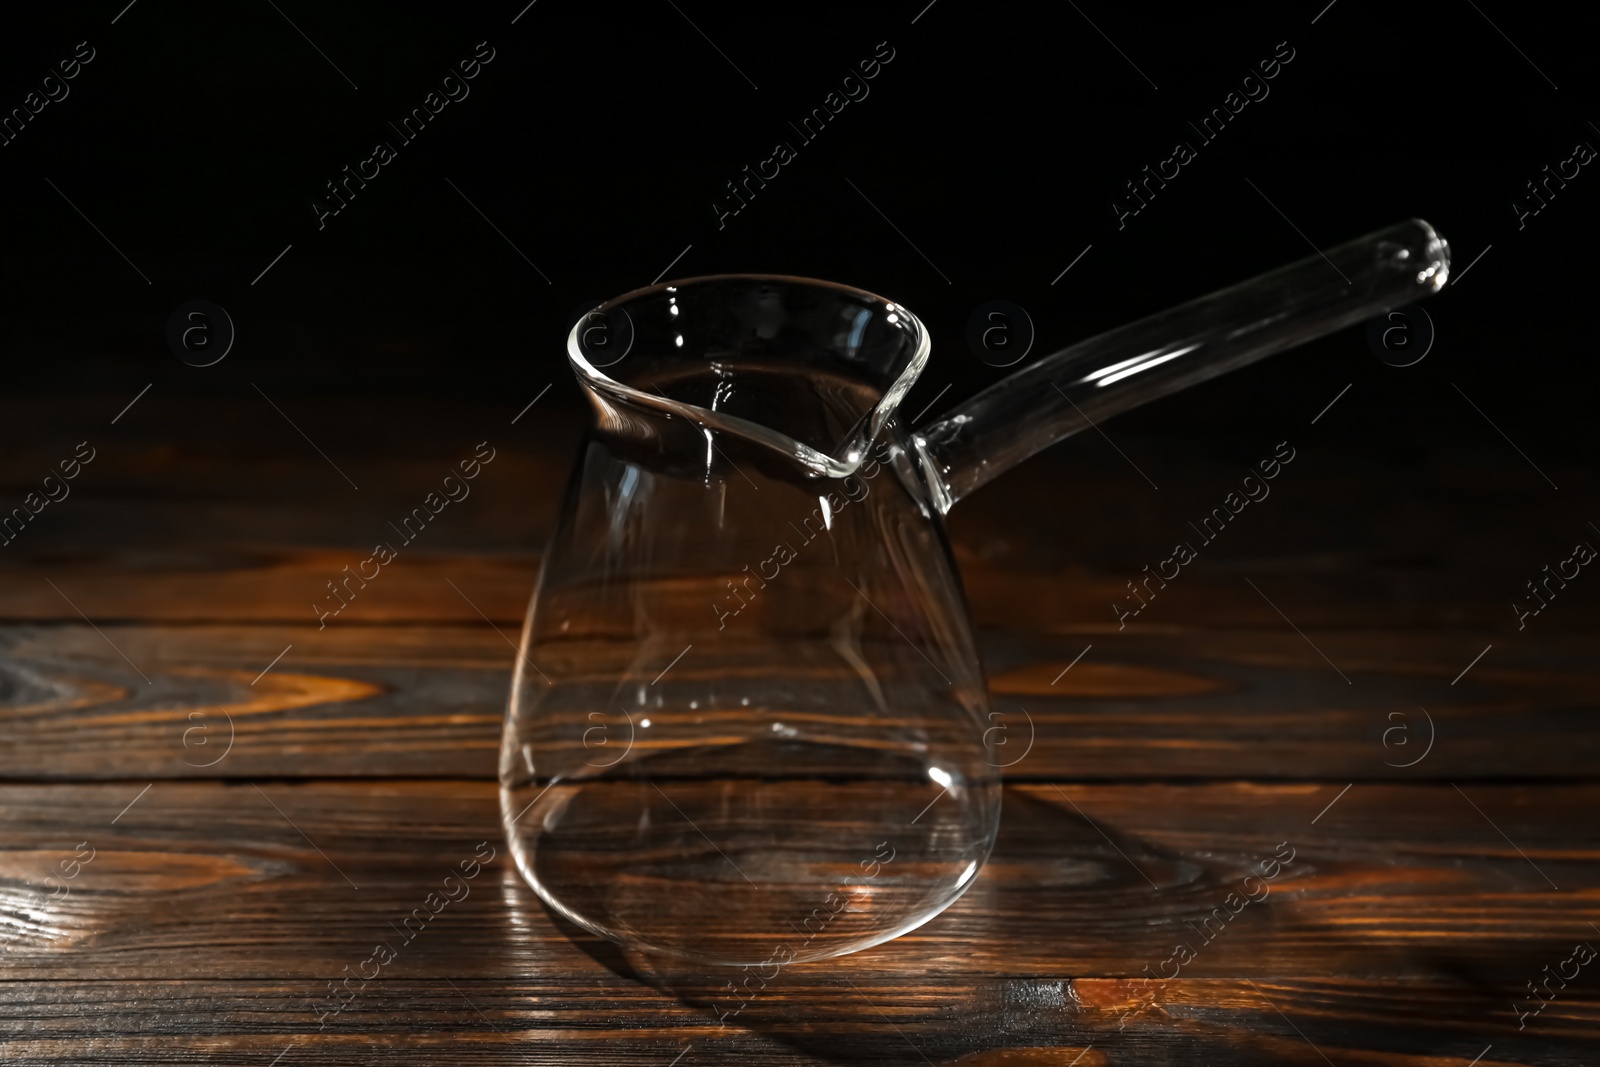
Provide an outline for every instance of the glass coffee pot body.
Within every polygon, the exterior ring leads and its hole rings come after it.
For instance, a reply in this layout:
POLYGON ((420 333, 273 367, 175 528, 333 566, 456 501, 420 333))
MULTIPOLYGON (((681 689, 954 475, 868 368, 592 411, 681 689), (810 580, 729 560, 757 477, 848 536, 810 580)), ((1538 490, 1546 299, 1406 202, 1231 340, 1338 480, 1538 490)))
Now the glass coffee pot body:
POLYGON ((1042 359, 920 432, 905 428, 897 407, 927 362, 930 341, 916 316, 878 296, 830 283, 776 276, 723 276, 656 285, 603 304, 572 328, 567 354, 595 409, 524 626, 500 756, 502 819, 519 870, 548 906, 572 922, 625 946, 721 964, 774 964, 824 958, 878 944, 929 921, 970 887, 996 840, 1001 781, 982 669, 941 515, 960 498, 1025 457, 1100 418, 1431 292, 1447 277, 1448 249, 1427 224, 1413 220, 1042 359))

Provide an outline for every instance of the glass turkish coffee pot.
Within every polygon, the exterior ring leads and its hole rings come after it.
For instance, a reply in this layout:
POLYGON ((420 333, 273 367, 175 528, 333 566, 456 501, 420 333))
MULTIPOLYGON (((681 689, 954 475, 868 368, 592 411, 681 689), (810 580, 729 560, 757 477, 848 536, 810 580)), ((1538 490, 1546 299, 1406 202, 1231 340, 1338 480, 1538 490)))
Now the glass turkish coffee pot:
POLYGON ((525 621, 499 763, 503 822, 518 868, 547 905, 574 923, 623 945, 723 965, 773 964, 824 958, 876 945, 929 921, 970 887, 996 840, 1002 783, 983 671, 942 517, 959 499, 1048 445, 1122 411, 1440 290, 1448 277, 1448 246, 1427 223, 1413 219, 1037 360, 932 424, 913 430, 898 408, 929 359, 930 337, 904 306, 844 285, 786 276, 726 275, 657 284, 607 301, 576 323, 567 339, 569 361, 595 409, 525 621))

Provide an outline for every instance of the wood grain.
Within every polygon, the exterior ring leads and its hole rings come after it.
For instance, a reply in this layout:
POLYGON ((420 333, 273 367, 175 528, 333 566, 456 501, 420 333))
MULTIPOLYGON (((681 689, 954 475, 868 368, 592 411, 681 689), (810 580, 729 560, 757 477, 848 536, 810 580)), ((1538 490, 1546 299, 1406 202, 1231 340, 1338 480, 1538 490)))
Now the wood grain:
POLYGON ((379 397, 363 420, 341 398, 279 397, 360 488, 357 492, 257 397, 195 399, 156 390, 111 431, 127 396, 0 399, 0 483, 17 497, 88 432, 101 452, 72 490, 0 553, 0 1060, 22 1064, 779 1064, 848 1062, 979 1067, 1237 1064, 1581 1067, 1600 1045, 1600 972, 1584 971, 1519 1029, 1531 982, 1583 940, 1600 944, 1596 586, 1576 582, 1523 630, 1509 607, 1524 583, 1582 531, 1594 472, 1554 460, 1559 495, 1519 465, 1485 426, 1455 438, 1416 431, 1400 453, 1353 437, 1304 438, 1304 459, 1123 629, 1109 607, 1234 480, 1261 443, 1211 435, 1116 434, 1162 488, 1153 492, 1109 445, 1087 438, 1051 450, 954 511, 949 529, 982 647, 1009 766, 1001 840, 971 890, 944 915, 888 945, 836 961, 790 967, 738 1009, 723 973, 624 953, 552 916, 506 860, 493 776, 515 642, 584 416, 558 404, 509 422, 529 397, 445 405, 420 397, 379 397), (479 439, 501 450, 474 490, 322 630, 311 602, 479 439), (352 1005, 326 1017, 329 981, 349 974, 454 864, 486 841, 499 855, 352 1005), (1217 929, 1214 909, 1281 842, 1296 852, 1265 898, 1217 929))
MULTIPOLYGON (((1211 627, 1261 628, 1284 625, 1285 615, 1303 628, 1468 628, 1510 639, 1592 627, 1597 593, 1576 585, 1523 635, 1510 604, 1527 598, 1521 584, 1551 560, 1498 555, 1470 573, 1360 552, 1297 551, 1262 545, 1260 551, 1200 562, 1154 597, 1130 629, 1179 629, 1201 618, 1211 627)), ((371 554, 374 539, 396 537, 379 516, 366 534, 329 534, 330 545, 203 544, 159 551, 99 548, 63 552, 53 544, 0 558, 0 620, 82 620, 79 611, 98 621, 315 623, 315 604, 332 605, 327 585, 371 554)), ((549 529, 526 528, 519 546, 488 549, 408 547, 344 611, 337 623, 478 622, 486 617, 501 625, 521 625, 549 529)), ((1143 577, 1142 566, 1171 554, 1171 545, 1154 545, 1140 562, 1080 559, 1022 567, 984 555, 983 545, 998 531, 951 528, 955 549, 975 626, 1018 631, 1118 631, 1113 603, 1137 607, 1126 582, 1143 577)), ((1048 532, 1020 524, 1005 527, 1005 543, 1021 552, 1048 532)), ((92 512, 93 521, 115 527, 129 522, 126 507, 92 512)))
MULTIPOLYGON (((0 620, 73 620, 79 617, 42 579, 54 580, 92 619, 305 622, 329 579, 366 556, 457 458, 487 437, 499 452, 466 501, 453 506, 348 609, 344 622, 470 622, 479 618, 442 580, 449 576, 496 623, 519 624, 587 418, 568 379, 525 418, 510 424, 520 405, 491 398, 442 410, 427 398, 387 396, 358 430, 342 398, 296 397, 289 409, 363 488, 357 493, 258 396, 194 399, 154 392, 139 403, 142 416, 103 433, 98 411, 117 412, 126 397, 0 397, 0 487, 17 500, 87 433, 101 451, 65 501, 49 507, 0 557, 0 620)), ((1591 531, 1578 504, 1596 489, 1595 472, 1576 460, 1549 467, 1568 495, 1554 494, 1529 470, 1504 463, 1503 444, 1488 427, 1473 426, 1466 438, 1423 434, 1403 455, 1359 440, 1304 449, 1269 498, 1251 507, 1152 601, 1135 626, 1278 626, 1283 618, 1245 582, 1253 579, 1298 626, 1344 628, 1471 627, 1509 638, 1519 632, 1511 606, 1527 581, 1591 531)), ((1110 602, 1130 599, 1126 584, 1167 556, 1270 442, 1240 442, 1217 434, 1152 436, 1134 448, 1164 487, 1153 492, 1113 450, 1084 436, 1048 450, 950 513, 949 530, 978 626, 1024 631, 1116 626, 1110 602)), ((1535 634, 1592 626, 1600 588, 1576 584, 1536 624, 1535 634)))
MULTIPOLYGON (((1199 959, 1178 967, 1186 977, 1296 976, 1310 959, 1340 975, 1369 978, 1454 976, 1469 987, 1515 988, 1600 923, 1600 855, 1586 818, 1600 798, 1598 785, 1360 784, 1341 797, 1338 787, 1238 782, 1188 785, 1020 785, 1008 787, 1001 840, 972 890, 930 925, 853 959, 899 974, 1157 975, 1179 939, 1193 943, 1199 959), (1261 902, 1245 908, 1222 932, 1196 924, 1284 841, 1294 856, 1261 902)), ((420 902, 439 878, 486 840, 502 856, 441 919, 451 933, 418 938, 404 962, 412 976, 494 977, 556 969, 593 974, 598 966, 552 921, 504 859, 495 787, 487 782, 313 781, 248 783, 146 782, 2 786, 8 971, 13 978, 328 977, 420 902), (81 841, 97 851, 56 903, 42 880, 52 853, 66 860, 81 841), (194 953, 194 944, 238 946, 236 951, 194 953)))
POLYGON ((1360 784, 1323 812, 1339 790, 1309 785, 1018 786, 1008 789, 1005 829, 993 859, 963 900, 924 928, 868 953, 786 969, 732 1017, 727 973, 625 954, 551 917, 500 854, 471 886, 344 1010, 326 1019, 328 982, 351 971, 456 861, 499 834, 494 789, 480 782, 314 782, 243 784, 157 782, 146 794, 137 783, 0 786, 5 975, 0 1004, 12 1032, 7 1054, 17 1062, 153 1062, 178 1050, 242 1064, 300 1043, 301 1062, 336 1062, 384 1048, 407 1063, 534 1055, 536 1062, 657 1062, 692 1044, 713 1062, 729 1056, 756 1063, 834 1060, 1057 1063, 1092 1045, 1111 1063, 1221 1058, 1233 1063, 1319 1063, 1306 1038, 1336 1063, 1463 1065, 1490 1043, 1506 1051, 1486 1062, 1576 1065, 1600 1021, 1600 993, 1580 978, 1521 1032, 1512 999, 1529 1000, 1523 984, 1593 934, 1600 912, 1600 858, 1587 827, 1600 785, 1473 785, 1466 798, 1452 786, 1360 784), (1205 942, 1193 928, 1278 841, 1291 841, 1295 856, 1262 900, 1205 942), (97 851, 54 903, 40 881, 85 840, 97 851), (1174 940, 1198 949, 1176 980, 1158 981, 1174 940), (1341 978, 1308 980, 1307 960, 1341 978))
MULTIPOLYGON (((1014 780, 1246 777, 1329 781, 1590 776, 1600 757, 1600 721, 1593 713, 1600 686, 1588 634, 1560 633, 1533 645, 1498 645, 1457 684, 1449 683, 1488 642, 1483 634, 1425 631, 1328 631, 1314 639, 1352 681, 1349 685, 1292 629, 1082 632, 1055 636, 986 632, 983 641, 1006 774, 1014 780)), ((117 625, 0 627, 0 777, 61 779, 435 775, 493 778, 517 630, 478 625, 382 626, 117 625)))
POLYGON ((784 986, 721 1030, 713 1013, 678 992, 632 981, 575 981, 564 978, 389 980, 324 1030, 300 1005, 319 991, 300 983, 268 980, 72 981, 38 984, 0 983, 0 1011, 15 1024, 6 1048, 10 1064, 152 1064, 190 1061, 260 1067, 282 1054, 281 1064, 612 1064, 665 1067, 688 1048, 680 1063, 871 1063, 976 1067, 1058 1067, 1125 1064, 1356 1065, 1360 1067, 1466 1067, 1470 1064, 1576 1067, 1592 1062, 1587 1037, 1600 1022, 1600 1003, 1591 993, 1561 999, 1522 1032, 1483 1015, 1479 1005, 1449 984, 1387 981, 1178 979, 1164 987, 1161 1006, 1118 1028, 1120 1013, 1093 1000, 1107 980, 994 978, 931 983, 882 975, 835 973, 830 980, 784 986))

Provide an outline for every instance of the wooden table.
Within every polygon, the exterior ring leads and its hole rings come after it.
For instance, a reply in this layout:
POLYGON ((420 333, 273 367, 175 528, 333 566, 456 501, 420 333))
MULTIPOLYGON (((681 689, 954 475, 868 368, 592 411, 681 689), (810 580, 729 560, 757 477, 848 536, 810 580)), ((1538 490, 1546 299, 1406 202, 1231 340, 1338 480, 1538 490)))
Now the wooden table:
POLYGON ((525 399, 366 399, 274 397, 331 459, 327 463, 255 394, 199 398, 155 391, 112 427, 125 396, 37 397, 6 401, 4 476, 20 486, 87 437, 98 451, 67 500, 51 504, 0 559, 0 955, 0 1062, 24 1064, 701 1064, 706 1063, 1099 1064, 1580 1065, 1600 1051, 1600 964, 1573 963, 1574 945, 1600 943, 1595 641, 1582 579, 1521 632, 1504 604, 1557 546, 1583 538, 1586 472, 1549 471, 1573 493, 1553 494, 1464 406, 1449 435, 1394 426, 1380 448, 1363 427, 1384 404, 1363 382, 1315 426, 1307 421, 1343 381, 1303 371, 1207 389, 1206 402, 1241 411, 1263 389, 1283 408, 1283 434, 1215 433, 1132 415, 1113 435, 1158 493, 1097 437, 1068 443, 965 503, 951 518, 997 704, 1031 752, 1007 772, 1003 828, 991 862, 956 906, 915 933, 854 957, 788 968, 723 1027, 725 975, 640 961, 553 919, 506 861, 493 778, 512 649, 582 418, 568 383, 513 427, 525 399), (456 458, 487 437, 501 456, 470 499, 336 622, 319 632, 310 601, 456 458), (1281 435, 1299 450, 1275 492, 1123 630, 1108 603, 1281 435), (487 840, 498 852, 471 888, 343 1011, 318 1023, 330 992, 454 862, 487 840), (1201 925, 1274 850, 1293 853, 1265 896, 1220 925, 1201 925))

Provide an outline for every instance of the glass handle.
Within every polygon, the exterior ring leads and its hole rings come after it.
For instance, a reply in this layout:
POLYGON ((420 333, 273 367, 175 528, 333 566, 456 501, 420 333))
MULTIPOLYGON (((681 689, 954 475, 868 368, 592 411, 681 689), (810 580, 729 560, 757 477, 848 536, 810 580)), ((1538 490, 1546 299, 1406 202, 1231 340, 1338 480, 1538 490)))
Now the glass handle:
POLYGON ((1042 359, 976 395, 951 414, 912 434, 941 511, 1042 449, 1114 415, 1438 291, 1448 279, 1449 246, 1425 220, 1411 219, 1141 320, 1090 338, 1042 359))

